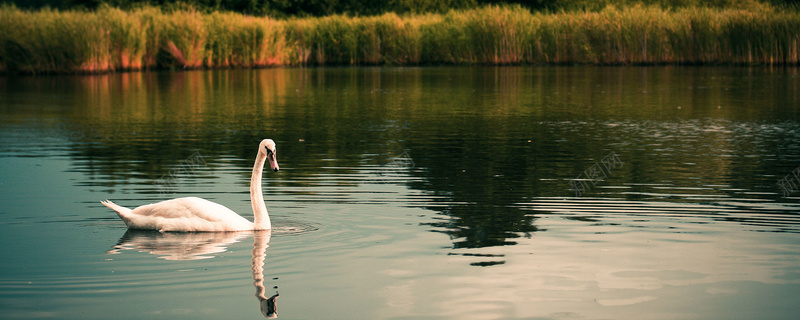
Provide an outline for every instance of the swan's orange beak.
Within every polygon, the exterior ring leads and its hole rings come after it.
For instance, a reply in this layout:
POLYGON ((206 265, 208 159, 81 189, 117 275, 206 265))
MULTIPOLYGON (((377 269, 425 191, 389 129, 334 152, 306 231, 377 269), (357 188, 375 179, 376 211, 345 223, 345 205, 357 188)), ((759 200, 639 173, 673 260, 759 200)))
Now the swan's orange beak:
POLYGON ((279 170, 279 166, 276 159, 275 153, 271 152, 269 152, 267 156, 271 168, 274 172, 278 172, 279 170))

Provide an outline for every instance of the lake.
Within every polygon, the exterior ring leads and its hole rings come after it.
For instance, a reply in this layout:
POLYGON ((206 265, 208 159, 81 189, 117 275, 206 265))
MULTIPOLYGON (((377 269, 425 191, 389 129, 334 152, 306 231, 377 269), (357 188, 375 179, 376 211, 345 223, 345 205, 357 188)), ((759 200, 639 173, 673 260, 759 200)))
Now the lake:
POLYGON ((0 314, 6 319, 256 319, 276 315, 288 319, 790 319, 800 311, 800 69, 756 67, 533 67, 315 68, 126 73, 80 76, 0 77, 0 314), (128 208, 175 197, 196 196, 218 202, 252 220, 248 186, 259 140, 275 139, 281 172, 264 172, 264 197, 275 227, 271 232, 209 233, 128 232, 123 222, 99 201, 108 199, 128 208))

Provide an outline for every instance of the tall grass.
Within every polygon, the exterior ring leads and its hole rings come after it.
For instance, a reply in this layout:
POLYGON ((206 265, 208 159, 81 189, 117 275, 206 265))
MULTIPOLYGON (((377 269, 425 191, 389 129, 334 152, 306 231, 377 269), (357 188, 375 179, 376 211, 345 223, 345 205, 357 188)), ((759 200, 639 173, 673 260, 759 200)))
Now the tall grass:
POLYGON ((287 20, 285 26, 287 43, 293 48, 294 58, 289 60, 294 64, 313 65, 336 64, 418 64, 427 61, 422 61, 422 30, 424 25, 429 25, 440 20, 436 15, 420 15, 409 17, 401 17, 393 13, 388 13, 380 16, 370 17, 356 17, 334 16, 319 18, 293 19, 287 20))
POLYGON ((205 66, 210 67, 262 67, 279 65, 284 63, 285 47, 283 38, 282 27, 277 21, 269 19, 244 16, 228 13, 211 13, 205 20, 208 33, 207 40, 205 66))
POLYGON ((108 69, 111 62, 111 56, 107 49, 110 41, 110 36, 103 28, 99 16, 81 13, 46 10, 37 13, 35 23, 29 20, 31 15, 15 10, 1 10, 0 15, 0 43, 2 47, 0 54, 1 68, 21 72, 58 72, 72 70, 85 70, 90 71, 108 69))
POLYGON ((760 6, 744 9, 688 8, 670 10, 655 6, 637 6, 620 9, 609 7, 602 10, 550 13, 532 13, 520 7, 489 7, 438 14, 400 16, 392 13, 370 17, 336 16, 279 20, 228 13, 205 14, 194 11, 166 12, 150 7, 127 11, 106 7, 93 12, 43 10, 32 12, 7 6, 0 8, 0 71, 25 73, 94 72, 156 68, 213 68, 318 65, 497 64, 800 64, 800 12, 760 6))

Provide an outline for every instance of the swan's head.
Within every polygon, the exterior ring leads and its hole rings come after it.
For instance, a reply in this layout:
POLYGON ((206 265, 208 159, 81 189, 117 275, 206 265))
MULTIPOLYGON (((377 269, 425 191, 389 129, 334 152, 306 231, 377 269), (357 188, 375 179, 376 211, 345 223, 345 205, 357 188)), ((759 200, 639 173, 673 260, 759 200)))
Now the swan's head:
POLYGON ((277 162, 276 155, 276 146, 274 141, 270 139, 265 139, 260 143, 259 152, 265 155, 269 163, 271 169, 276 172, 279 171, 279 166, 277 162))
POLYGON ((277 311, 276 302, 279 295, 276 291, 276 294, 269 298, 264 298, 263 295, 258 297, 260 302, 260 307, 262 314, 265 318, 272 319, 277 318, 277 311))

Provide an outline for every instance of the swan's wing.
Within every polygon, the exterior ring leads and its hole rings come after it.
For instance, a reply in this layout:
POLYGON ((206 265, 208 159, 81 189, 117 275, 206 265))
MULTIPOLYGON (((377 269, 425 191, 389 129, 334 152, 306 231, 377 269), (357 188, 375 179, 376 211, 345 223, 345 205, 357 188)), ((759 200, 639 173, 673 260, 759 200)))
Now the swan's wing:
POLYGON ((251 230, 253 224, 226 207, 221 205, 201 198, 190 197, 168 200, 138 207, 132 210, 129 218, 131 223, 126 219, 129 228, 165 231, 224 231, 251 230))
POLYGON ((141 206, 134 209, 133 213, 138 215, 171 219, 182 218, 188 218, 199 217, 211 221, 218 220, 220 215, 235 213, 226 207, 216 203, 201 198, 191 197, 186 198, 178 198, 141 206))

